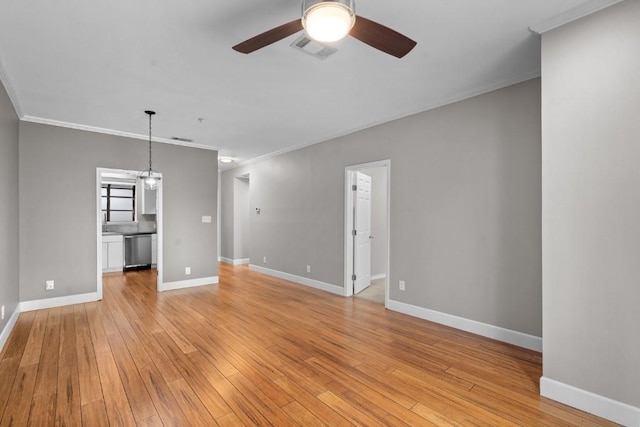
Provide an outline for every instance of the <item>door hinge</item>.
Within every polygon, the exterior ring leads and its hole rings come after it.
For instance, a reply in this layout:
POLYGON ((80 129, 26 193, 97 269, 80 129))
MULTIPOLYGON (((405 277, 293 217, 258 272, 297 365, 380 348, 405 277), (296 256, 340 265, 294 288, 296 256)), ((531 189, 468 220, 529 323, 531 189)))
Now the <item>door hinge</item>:
POLYGON ((357 231, 356 230, 352 230, 352 236, 356 236, 357 235, 357 231))
POLYGON ((357 185, 352 185, 352 191, 357 191, 357 185))
POLYGON ((355 281, 356 279, 356 275, 354 275, 356 274, 352 275, 352 281, 355 281))

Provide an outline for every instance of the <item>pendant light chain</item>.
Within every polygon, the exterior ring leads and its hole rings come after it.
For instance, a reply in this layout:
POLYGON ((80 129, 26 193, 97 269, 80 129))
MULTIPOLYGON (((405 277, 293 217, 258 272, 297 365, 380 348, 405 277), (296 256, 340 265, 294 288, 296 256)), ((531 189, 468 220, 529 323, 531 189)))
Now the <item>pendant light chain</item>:
POLYGON ((156 175, 152 168, 152 116, 156 114, 155 112, 150 110, 146 110, 145 112, 149 117, 149 157, 148 170, 141 171, 138 176, 143 180, 144 184, 144 188, 147 190, 155 190, 158 184, 160 177, 156 175))
POLYGON ((149 117, 149 167, 147 175, 148 175, 148 178, 151 178, 153 173, 152 168, 152 116, 156 114, 155 111, 150 110, 146 110, 145 112, 149 117))
POLYGON ((150 112, 148 112, 149 116, 149 177, 151 177, 152 171, 152 115, 154 115, 150 112))

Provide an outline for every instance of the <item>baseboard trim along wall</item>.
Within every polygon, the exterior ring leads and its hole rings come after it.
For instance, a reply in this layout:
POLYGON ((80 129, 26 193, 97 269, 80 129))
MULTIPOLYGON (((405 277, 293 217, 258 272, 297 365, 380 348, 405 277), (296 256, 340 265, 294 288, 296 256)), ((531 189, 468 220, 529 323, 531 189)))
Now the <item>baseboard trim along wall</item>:
POLYGON ((344 290, 342 286, 338 286, 308 278, 270 269, 255 265, 249 263, 249 269, 261 273, 311 287, 342 296, 344 295, 344 290))
MULTIPOLYGON (((71 305, 98 301, 98 295, 96 291, 91 293, 79 294, 67 296, 20 302, 3 330, 0 334, 0 351, 2 350, 21 312, 25 312, 71 305)), ((165 291, 199 286, 219 283, 219 276, 212 276, 203 278, 165 283, 161 285, 159 291, 165 291)))
POLYGON ((10 318, 9 318, 8 322, 3 330, 0 334, 0 352, 2 351, 16 323, 20 313, 20 304, 18 304, 14 312, 10 318))
POLYGON ((80 294, 58 297, 28 301, 24 301, 20 303, 20 312, 25 312, 37 310, 64 306, 98 301, 98 296, 97 292, 92 292, 90 293, 80 294))
POLYGON ((389 299, 387 307, 389 309, 444 325, 511 344, 521 347, 541 352, 542 350, 542 338, 496 326, 460 317, 416 306, 389 299))
POLYGON ((219 283, 219 276, 212 276, 208 277, 187 280, 170 282, 163 283, 159 285, 158 290, 160 292, 179 289, 208 285, 217 284, 219 283))
POLYGON ((2 350, 18 318, 20 313, 25 312, 71 305, 98 301, 98 295, 96 291, 91 293, 79 294, 66 296, 20 302, 17 306, 9 321, 0 335, 0 351, 2 350))
POLYGON ((219 261, 220 261, 227 264, 236 265, 248 264, 250 263, 250 259, 249 258, 239 259, 232 259, 224 257, 219 257, 219 261))
POLYGON ((540 392, 541 396, 545 397, 606 419, 625 426, 640 426, 640 408, 625 404, 597 394, 541 376, 540 383, 540 392))
POLYGON ((382 273, 382 274, 373 275, 369 278, 373 281, 374 280, 384 279, 386 278, 386 274, 382 273))

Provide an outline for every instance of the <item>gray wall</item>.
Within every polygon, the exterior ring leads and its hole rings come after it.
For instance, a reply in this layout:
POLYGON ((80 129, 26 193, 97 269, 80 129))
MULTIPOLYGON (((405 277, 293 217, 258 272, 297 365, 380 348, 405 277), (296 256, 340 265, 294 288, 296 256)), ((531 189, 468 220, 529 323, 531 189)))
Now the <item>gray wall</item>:
POLYGON ((234 179, 234 252, 233 259, 245 259, 249 258, 249 196, 250 183, 249 179, 241 178, 234 179))
POLYGON ((640 407, 640 341, 638 331, 640 323, 640 122, 640 58, 638 54, 640 46, 640 1, 627 1, 546 34, 542 38, 543 90, 543 212, 544 376, 636 407, 640 407))
POLYGON ((361 171, 372 177, 371 199, 372 217, 371 233, 373 237, 371 245, 371 272, 372 276, 386 274, 386 263, 387 239, 386 232, 387 222, 386 189, 387 185, 386 178, 386 168, 374 168, 361 171))
MULTIPOLYGON (((24 301, 92 292, 96 291, 96 167, 136 170, 144 168, 148 158, 145 141, 31 123, 20 122, 19 160, 20 168, 20 300, 24 301), (44 293, 44 282, 48 279, 55 280, 56 290, 44 293)), ((164 281, 169 282, 217 275, 216 224, 217 152, 166 144, 153 144, 154 169, 163 173, 164 255, 164 281), (202 215, 212 216, 212 223, 201 223, 202 215), (184 270, 186 266, 191 267, 191 276, 185 276, 184 270)))
MULTIPOLYGON (((238 175, 251 173, 251 209, 261 207, 261 215, 250 214, 251 260, 254 264, 336 285, 343 286, 344 242, 344 175, 346 166, 391 158, 391 248, 390 299, 538 336, 542 329, 541 288, 540 79, 526 82, 443 107, 360 131, 337 139, 284 154, 224 172, 221 177, 223 189, 238 175), (397 287, 398 280, 406 280, 406 291, 400 292, 397 287), (306 274, 306 264, 312 265, 312 274, 306 274)), ((221 205, 232 203, 223 191, 221 205)), ((234 229, 223 217, 222 229, 234 229)))
POLYGON ((0 321, 0 332, 3 331, 9 319, 14 312, 19 302, 19 274, 18 265, 19 243, 18 226, 19 228, 18 191, 18 140, 19 121, 12 104, 1 82, 0 83, 0 305, 5 305, 5 319, 0 321))

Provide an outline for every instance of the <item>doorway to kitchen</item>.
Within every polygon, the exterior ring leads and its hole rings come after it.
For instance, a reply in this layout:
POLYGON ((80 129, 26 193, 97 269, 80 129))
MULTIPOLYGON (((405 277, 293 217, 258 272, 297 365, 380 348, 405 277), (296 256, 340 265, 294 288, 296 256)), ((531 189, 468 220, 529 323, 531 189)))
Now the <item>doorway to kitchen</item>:
POLYGON ((388 305, 390 256, 389 236, 390 232, 390 159, 345 167, 345 236, 344 283, 346 296, 353 296, 388 305))
POLYGON ((162 219, 162 174, 156 174, 159 182, 155 190, 146 189, 138 177, 139 171, 104 168, 96 168, 96 229, 97 251, 96 265, 97 273, 97 288, 98 300, 103 298, 103 273, 114 272, 122 272, 128 269, 155 267, 157 272, 155 286, 158 291, 163 282, 162 219))

